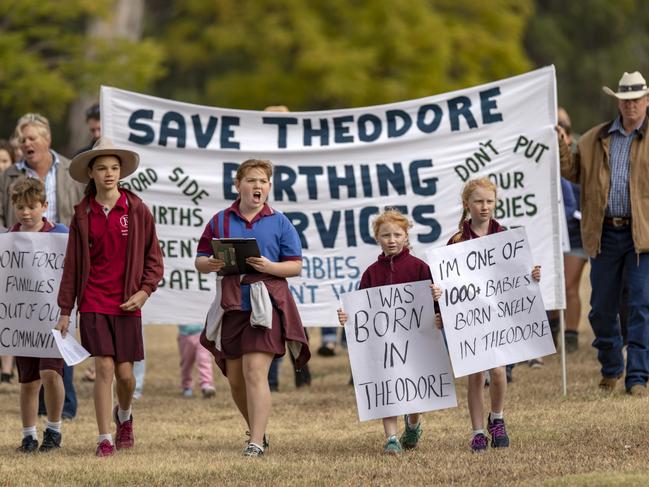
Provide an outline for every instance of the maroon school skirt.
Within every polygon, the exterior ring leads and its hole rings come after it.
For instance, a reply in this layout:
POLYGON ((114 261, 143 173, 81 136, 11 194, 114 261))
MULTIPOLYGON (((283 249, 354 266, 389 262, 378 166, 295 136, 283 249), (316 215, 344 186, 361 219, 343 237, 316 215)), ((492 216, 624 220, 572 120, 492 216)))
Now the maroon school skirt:
POLYGON ((40 370, 53 370, 63 377, 64 360, 60 358, 19 357, 16 357, 16 363, 18 371, 19 383, 29 383, 40 379, 40 370))
POLYGON ((81 343, 92 356, 112 356, 117 363, 139 361, 144 359, 141 316, 133 316, 111 315, 91 312, 81 312, 80 317, 80 326, 81 343))
POLYGON ((270 330, 263 327, 253 327, 250 323, 250 317, 251 311, 229 311, 224 314, 222 322, 221 343, 223 353, 227 359, 235 359, 252 352, 265 352, 281 356, 285 354, 284 334, 280 316, 273 306, 272 326, 270 330))

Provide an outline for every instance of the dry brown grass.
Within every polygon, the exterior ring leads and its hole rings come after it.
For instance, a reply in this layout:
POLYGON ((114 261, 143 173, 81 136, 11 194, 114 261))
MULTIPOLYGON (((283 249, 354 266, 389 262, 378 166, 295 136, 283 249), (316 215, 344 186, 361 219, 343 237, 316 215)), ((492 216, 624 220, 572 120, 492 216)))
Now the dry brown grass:
POLYGON ((282 392, 275 394, 270 427, 271 451, 263 460, 241 458, 245 426, 232 404, 224 378, 217 375, 217 396, 212 400, 180 398, 176 327, 147 327, 147 379, 144 396, 134 407, 136 448, 103 461, 94 457, 96 430, 90 384, 76 381, 80 401, 78 418, 64 424, 64 449, 49 455, 24 456, 13 452, 21 439, 17 387, 0 387, 0 403, 5 417, 0 425, 0 485, 243 485, 256 483, 270 485, 383 485, 396 482, 408 485, 484 484, 489 485, 649 485, 647 418, 649 399, 628 398, 621 390, 605 398, 597 392, 598 368, 586 322, 582 319, 581 350, 569 357, 569 397, 562 398, 559 356, 549 357, 541 370, 517 366, 505 408, 512 445, 509 449, 474 456, 469 450, 470 425, 465 400, 466 380, 457 381, 459 408, 424 415, 423 434, 419 449, 396 458, 382 456, 382 429, 379 421, 358 423, 346 357, 322 358, 315 356, 312 361, 313 385, 305 390, 295 390, 287 362, 282 366, 282 392))

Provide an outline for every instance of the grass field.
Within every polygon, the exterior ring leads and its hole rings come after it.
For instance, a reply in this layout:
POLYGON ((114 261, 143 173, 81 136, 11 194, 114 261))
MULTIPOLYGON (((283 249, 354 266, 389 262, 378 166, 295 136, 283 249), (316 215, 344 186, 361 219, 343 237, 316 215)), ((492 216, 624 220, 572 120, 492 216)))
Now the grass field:
MULTIPOLYGON (((0 387, 0 403, 4 418, 0 425, 0 485, 144 485, 397 485, 547 485, 552 486, 649 485, 648 399, 627 397, 622 388, 610 396, 601 396, 597 389, 598 367, 587 323, 582 318, 580 351, 568 356, 568 398, 562 397, 559 355, 548 357, 544 369, 531 369, 525 365, 516 366, 504 413, 512 443, 510 449, 477 455, 469 452, 470 426, 466 404, 466 380, 456 381, 459 408, 424 414, 423 435, 418 449, 395 458, 382 455, 383 436, 380 421, 358 423, 353 390, 347 384, 349 373, 346 355, 311 359, 313 382, 310 388, 295 390, 288 361, 283 364, 280 391, 275 394, 269 431, 271 447, 265 459, 242 459, 245 426, 231 401, 225 379, 215 371, 217 394, 213 399, 183 399, 180 395, 176 327, 146 327, 147 375, 143 398, 134 405, 135 448, 107 459, 94 458, 96 434, 91 384, 76 381, 79 404, 78 418, 63 425, 63 450, 46 455, 22 455, 14 452, 21 438, 17 385, 0 387)), ((314 351, 320 341, 317 331, 313 340, 314 351)), ((75 370, 80 378, 84 364, 75 370)))

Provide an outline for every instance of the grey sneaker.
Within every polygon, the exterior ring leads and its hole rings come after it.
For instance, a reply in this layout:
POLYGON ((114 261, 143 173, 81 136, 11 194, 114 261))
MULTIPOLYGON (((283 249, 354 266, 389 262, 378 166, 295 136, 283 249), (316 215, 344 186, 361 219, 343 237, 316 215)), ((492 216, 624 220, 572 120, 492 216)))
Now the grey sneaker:
POLYGON ((421 426, 419 422, 415 427, 411 427, 408 422, 408 415, 404 415, 404 419, 405 425, 404 431, 400 438, 400 442, 403 448, 407 450, 416 448, 422 433, 421 426))
POLYGON ((257 445, 253 443, 248 443, 244 449, 242 453, 244 457, 263 457, 264 453, 263 449, 257 445))
POLYGON ((384 454, 391 455, 397 455, 402 453, 403 449, 396 435, 391 435, 384 446, 384 454))

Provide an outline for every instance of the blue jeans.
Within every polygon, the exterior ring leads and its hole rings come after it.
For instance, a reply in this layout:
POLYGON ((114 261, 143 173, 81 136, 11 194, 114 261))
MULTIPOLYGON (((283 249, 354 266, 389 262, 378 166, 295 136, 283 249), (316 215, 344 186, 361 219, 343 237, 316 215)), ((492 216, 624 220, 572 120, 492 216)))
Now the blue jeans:
POLYGON ((279 357, 272 360, 269 370, 268 375, 268 380, 269 386, 277 388, 279 384, 279 377, 278 379, 279 371, 279 367, 282 361, 283 357, 279 357))
POLYGON ((329 343, 337 343, 337 337, 338 327, 321 327, 322 343, 323 346, 329 343))
POLYGON ((624 374, 625 366, 622 352, 623 340, 618 316, 620 305, 619 295, 624 283, 622 273, 626 273, 628 290, 627 358, 625 384, 627 389, 636 384, 645 385, 649 376, 649 253, 636 254, 630 226, 619 228, 604 225, 601 240, 601 253, 590 260, 591 266, 590 280, 592 289, 589 318, 595 337, 593 345, 598 351, 598 359, 602 367, 601 372, 602 376, 607 378, 620 377, 624 374))

